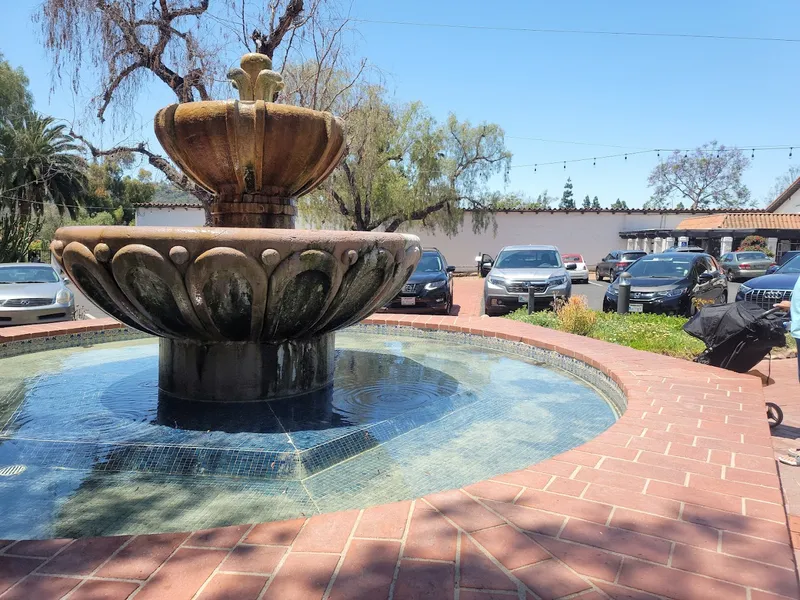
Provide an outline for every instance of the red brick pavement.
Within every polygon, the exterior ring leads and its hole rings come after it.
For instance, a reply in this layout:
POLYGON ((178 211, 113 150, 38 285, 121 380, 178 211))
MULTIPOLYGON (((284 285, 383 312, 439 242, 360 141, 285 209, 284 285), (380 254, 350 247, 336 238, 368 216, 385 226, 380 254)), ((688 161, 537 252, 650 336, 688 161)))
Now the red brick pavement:
MULTIPOLYGON (((466 332, 518 341, 571 355, 608 373, 622 388, 629 402, 627 411, 612 428, 584 445, 546 461, 469 486, 395 504, 276 523, 232 527, 190 534, 0 543, 0 600, 15 598, 258 599, 418 598, 475 600, 551 598, 722 599, 774 600, 800 597, 795 562, 758 379, 506 320, 476 317, 380 315, 368 322, 466 332)), ((0 341, 70 330, 69 325, 22 328, 0 332, 0 341)), ((74 324, 92 330, 119 326, 108 320, 74 324)))

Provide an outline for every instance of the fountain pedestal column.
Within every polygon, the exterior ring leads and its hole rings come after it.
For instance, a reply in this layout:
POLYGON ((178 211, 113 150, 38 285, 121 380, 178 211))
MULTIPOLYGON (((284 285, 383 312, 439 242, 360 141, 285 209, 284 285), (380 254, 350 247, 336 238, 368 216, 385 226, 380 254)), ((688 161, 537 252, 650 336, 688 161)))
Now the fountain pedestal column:
POLYGON ((249 342, 199 343, 188 340, 161 338, 159 357, 159 388, 170 395, 188 400, 214 402, 243 402, 282 398, 319 391, 332 384, 334 372, 334 333, 329 333, 307 340, 293 340, 278 344, 253 343, 249 342))

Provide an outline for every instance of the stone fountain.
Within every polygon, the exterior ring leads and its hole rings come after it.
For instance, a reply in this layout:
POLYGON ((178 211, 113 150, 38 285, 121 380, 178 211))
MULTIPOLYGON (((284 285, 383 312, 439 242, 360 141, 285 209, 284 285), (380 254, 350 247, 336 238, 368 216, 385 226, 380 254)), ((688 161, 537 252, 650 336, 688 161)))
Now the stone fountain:
POLYGON ((334 369, 334 332, 366 318, 397 294, 421 257, 420 239, 411 235, 383 233, 295 230, 296 198, 313 190, 327 178, 343 157, 345 141, 342 123, 331 114, 271 102, 284 83, 267 56, 248 53, 228 75, 241 99, 174 104, 159 111, 155 119, 155 133, 167 153, 194 182, 215 194, 211 208, 213 227, 68 227, 57 230, 50 249, 78 288, 107 313, 136 329, 159 336, 159 389, 180 399, 216 402, 259 401, 317 392, 331 385, 334 369))

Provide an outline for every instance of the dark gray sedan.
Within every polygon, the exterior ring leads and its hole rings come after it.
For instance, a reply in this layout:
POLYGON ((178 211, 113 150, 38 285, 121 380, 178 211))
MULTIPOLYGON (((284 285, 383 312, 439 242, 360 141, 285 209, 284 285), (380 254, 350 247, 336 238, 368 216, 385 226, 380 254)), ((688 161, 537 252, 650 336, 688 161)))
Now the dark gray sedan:
POLYGON ((0 326, 24 325, 69 320, 73 320, 75 308, 73 293, 66 287, 67 281, 50 265, 38 263, 10 263, 0 265, 0 326))
POLYGON ((748 279, 760 276, 765 275, 770 266, 774 265, 774 260, 768 256, 764 252, 756 251, 739 251, 727 253, 720 258, 720 266, 728 281, 736 281, 742 279, 748 279))

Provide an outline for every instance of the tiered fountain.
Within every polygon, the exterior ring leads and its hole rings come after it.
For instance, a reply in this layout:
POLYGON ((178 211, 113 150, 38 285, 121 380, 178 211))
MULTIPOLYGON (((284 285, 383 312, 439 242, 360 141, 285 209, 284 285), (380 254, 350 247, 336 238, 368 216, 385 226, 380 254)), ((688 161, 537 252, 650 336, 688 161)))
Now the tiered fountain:
POLYGON ((170 395, 187 400, 234 402, 268 400, 318 391, 332 384, 334 364, 334 332, 367 317, 397 294, 417 264, 421 253, 419 238, 407 234, 295 230, 296 199, 319 186, 338 164, 344 152, 345 142, 342 124, 331 114, 271 102, 284 83, 266 55, 247 54, 229 76, 241 99, 174 104, 158 112, 154 123, 157 137, 169 155, 195 183, 216 194, 212 206, 213 227, 70 227, 58 229, 50 249, 77 287, 106 312, 134 328, 159 336, 159 388, 170 395))

